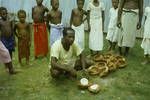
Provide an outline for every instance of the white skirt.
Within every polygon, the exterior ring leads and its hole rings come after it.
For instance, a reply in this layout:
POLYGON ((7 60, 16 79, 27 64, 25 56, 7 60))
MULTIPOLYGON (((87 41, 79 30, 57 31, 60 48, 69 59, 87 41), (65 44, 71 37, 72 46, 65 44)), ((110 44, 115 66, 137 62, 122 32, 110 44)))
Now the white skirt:
POLYGON ((107 34, 106 39, 112 42, 117 42, 118 38, 118 31, 119 33, 118 29, 119 30, 116 26, 115 28, 112 28, 108 29, 108 33, 107 34))
POLYGON ((146 54, 150 55, 150 38, 144 38, 142 42, 141 46, 144 50, 144 55, 148 55, 146 54))
POLYGON ((81 49, 84 49, 85 47, 84 43, 85 45, 84 40, 85 39, 84 36, 85 38, 84 33, 84 24, 80 24, 82 25, 75 27, 77 26, 72 25, 72 27, 75 31, 75 42, 79 45, 81 49))
POLYGON ((103 39, 102 24, 102 18, 98 18, 94 19, 90 19, 90 23, 91 29, 89 36, 89 48, 94 51, 101 51, 103 48, 103 39))

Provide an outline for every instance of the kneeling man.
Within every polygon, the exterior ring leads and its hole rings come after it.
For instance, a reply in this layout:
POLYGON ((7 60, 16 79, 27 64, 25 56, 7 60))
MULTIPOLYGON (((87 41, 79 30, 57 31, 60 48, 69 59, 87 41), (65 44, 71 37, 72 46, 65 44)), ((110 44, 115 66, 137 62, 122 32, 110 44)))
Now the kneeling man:
POLYGON ((75 36, 75 31, 71 28, 64 28, 63 33, 63 38, 62 38, 59 40, 58 40, 52 45, 51 50, 51 70, 50 68, 51 76, 54 78, 59 77, 59 76, 64 74, 69 75, 75 77, 77 76, 76 71, 81 70, 81 69, 85 70, 85 66, 89 66, 85 64, 87 63, 86 62, 83 54, 83 50, 74 42, 75 36))

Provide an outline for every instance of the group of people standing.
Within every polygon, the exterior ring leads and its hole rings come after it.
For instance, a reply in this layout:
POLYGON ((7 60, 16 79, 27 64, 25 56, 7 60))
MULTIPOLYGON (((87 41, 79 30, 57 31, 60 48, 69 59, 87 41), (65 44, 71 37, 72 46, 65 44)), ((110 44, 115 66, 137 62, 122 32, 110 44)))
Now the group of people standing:
MULTIPOLYGON (((71 58, 77 58, 73 56, 80 56, 80 65, 85 68, 86 61, 82 55, 83 50, 84 52, 85 46, 84 26, 84 22, 86 19, 88 23, 89 39, 89 46, 92 55, 98 54, 99 52, 103 50, 103 34, 105 15, 104 13, 105 9, 104 3, 98 0, 91 0, 87 7, 87 12, 83 8, 85 0, 77 0, 77 8, 73 8, 71 15, 69 28, 65 28, 61 22, 62 18, 62 12, 59 8, 59 0, 50 0, 52 8, 51 11, 42 4, 43 0, 36 0, 37 5, 32 8, 32 13, 34 36, 34 55, 35 59, 41 56, 47 56, 48 52, 48 44, 50 44, 51 64, 51 70, 52 76, 56 76, 58 73, 66 71, 71 71, 72 75, 76 75, 72 72, 76 72, 73 70, 69 70, 62 66, 66 66, 70 65, 70 62, 76 62, 71 58), (50 43, 48 43, 48 34, 47 30, 49 30, 50 36, 50 43), (65 65, 64 64, 65 61, 65 65)), ((109 50, 114 50, 116 43, 119 47, 119 51, 120 55, 128 55, 129 49, 134 46, 136 35, 136 30, 141 28, 141 25, 143 13, 143 0, 112 0, 112 6, 113 6, 110 10, 110 21, 108 27, 108 33, 106 39, 110 42, 110 46, 109 50), (126 52, 122 53, 122 47, 125 47, 125 51, 126 52)), ((3 44, 8 50, 11 57, 12 57, 12 52, 14 49, 15 44, 15 40, 14 36, 18 37, 18 53, 19 61, 21 64, 21 59, 25 57, 28 65, 29 61, 31 40, 31 25, 25 21, 26 16, 26 12, 23 10, 19 10, 17 15, 19 20, 17 23, 9 20, 7 17, 7 8, 1 7, 0 11, 1 17, 0 22, 1 40, 3 44)), ((145 22, 145 27, 144 36, 142 44, 142 49, 143 47, 148 62, 148 57, 150 54, 150 30, 147 28, 150 22, 149 19, 150 11, 150 7, 145 8, 145 15, 147 18, 145 22)), ((0 59, 4 59, 3 58, 0 54, 0 59)))

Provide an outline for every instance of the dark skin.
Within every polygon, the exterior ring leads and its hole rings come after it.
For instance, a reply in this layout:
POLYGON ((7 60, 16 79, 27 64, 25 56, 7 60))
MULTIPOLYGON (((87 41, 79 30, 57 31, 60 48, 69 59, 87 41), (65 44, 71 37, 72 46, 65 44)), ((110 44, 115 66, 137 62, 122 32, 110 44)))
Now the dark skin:
MULTIPOLYGON (((2 20, 0 20, 0 26, 1 36, 8 37, 9 37, 13 34, 14 35, 13 33, 14 25, 13 21, 9 21, 7 17, 7 10, 2 10, 1 12, 1 16, 2 20)), ((9 52, 11 57, 12 57, 12 52, 9 52)))
POLYGON ((48 8, 46 8, 46 7, 42 5, 43 0, 36 0, 37 4, 38 5, 33 8, 32 9, 32 18, 35 23, 43 23, 44 21, 44 15, 47 11, 48 13, 48 8))
MULTIPOLYGON (((57 0, 52 0, 51 2, 52 10, 48 12, 47 17, 48 21, 47 19, 47 27, 50 27, 49 24, 49 22, 56 25, 61 23, 62 16, 62 12, 58 9, 59 7, 59 1, 57 0)), ((49 29, 51 28, 47 28, 49 29)))
POLYGON ((57 0, 52 0, 52 5, 51 3, 52 9, 52 10, 48 12, 47 16, 48 20, 49 21, 53 24, 60 24, 61 22, 62 16, 62 12, 58 9, 59 7, 59 1, 57 0))
MULTIPOLYGON (((143 14, 143 0, 121 0, 119 7, 118 14, 118 16, 117 25, 120 29, 122 25, 121 22, 121 17, 123 9, 123 8, 128 9, 138 9, 139 11, 139 19, 137 25, 137 29, 140 29, 141 27, 142 18, 143 14)), ((127 56, 130 48, 129 47, 125 47, 125 50, 124 55, 127 56)), ((122 50, 121 49, 123 48, 119 47, 119 51, 122 56, 122 50)))
MULTIPOLYGON (((25 22, 26 16, 24 13, 19 13, 18 15, 19 21, 20 22, 15 25, 15 29, 14 30, 16 35, 18 39, 18 41, 24 38, 29 38, 29 45, 31 45, 31 37, 30 24, 25 22)), ((26 57, 26 61, 28 65, 29 63, 29 57, 30 56, 26 57)), ((19 62, 21 63, 21 58, 19 58, 19 62)))
POLYGON ((76 27, 81 25, 86 19, 87 18, 83 19, 84 15, 87 15, 87 12, 84 10, 83 9, 84 1, 82 0, 77 0, 77 4, 78 8, 74 8, 72 11, 71 15, 70 26, 75 25, 73 26, 77 26, 76 27))
MULTIPOLYGON (((64 72, 66 72, 71 75, 71 76, 76 77, 76 70, 74 68, 70 68, 70 65, 63 64, 58 62, 58 59, 54 57, 51 57, 51 64, 52 68, 51 69, 51 73, 52 77, 57 77, 64 72), (67 66, 69 67, 66 67, 67 66)), ((70 33, 73 31, 68 31, 67 35, 63 37, 61 41, 63 48, 67 51, 69 51, 71 45, 73 44, 75 36, 74 37, 74 33, 70 33)), ((82 67, 84 71, 85 69, 85 61, 83 53, 81 53, 80 56, 80 64, 82 67)))

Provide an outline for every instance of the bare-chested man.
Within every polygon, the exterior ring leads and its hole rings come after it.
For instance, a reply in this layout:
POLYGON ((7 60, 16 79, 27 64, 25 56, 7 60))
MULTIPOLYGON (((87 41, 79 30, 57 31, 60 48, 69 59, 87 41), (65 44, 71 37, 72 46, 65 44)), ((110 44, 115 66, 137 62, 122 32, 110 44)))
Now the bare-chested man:
POLYGON ((34 23, 34 44, 35 54, 35 58, 39 57, 40 56, 46 56, 48 52, 48 40, 47 33, 46 24, 44 22, 44 16, 47 11, 48 13, 48 8, 47 8, 42 4, 43 0, 36 0, 37 4, 37 6, 33 7, 32 10, 32 16, 34 23))
POLYGON ((84 2, 84 0, 77 0, 77 5, 78 7, 73 9, 72 12, 70 21, 70 25, 75 31, 75 43, 76 41, 78 45, 83 49, 84 49, 84 22, 83 24, 84 20, 85 22, 84 15, 88 15, 87 14, 85 10, 83 10, 84 2))
POLYGON ((62 12, 58 9, 59 7, 59 0, 51 0, 51 4, 52 8, 50 12, 49 10, 48 16, 47 14, 48 22, 50 22, 50 29, 51 27, 50 32, 50 45, 52 46, 53 43, 57 40, 61 38, 62 34, 63 25, 61 24, 62 16, 62 12))
POLYGON ((120 33, 119 36, 119 41, 118 39, 119 51, 121 55, 122 53, 121 47, 125 47, 125 51, 124 53, 125 57, 127 54, 128 56, 129 48, 134 46, 136 35, 136 30, 141 28, 141 24, 143 13, 143 0, 121 0, 120 3, 118 14, 118 19, 117 26, 122 29, 121 35, 120 33))

